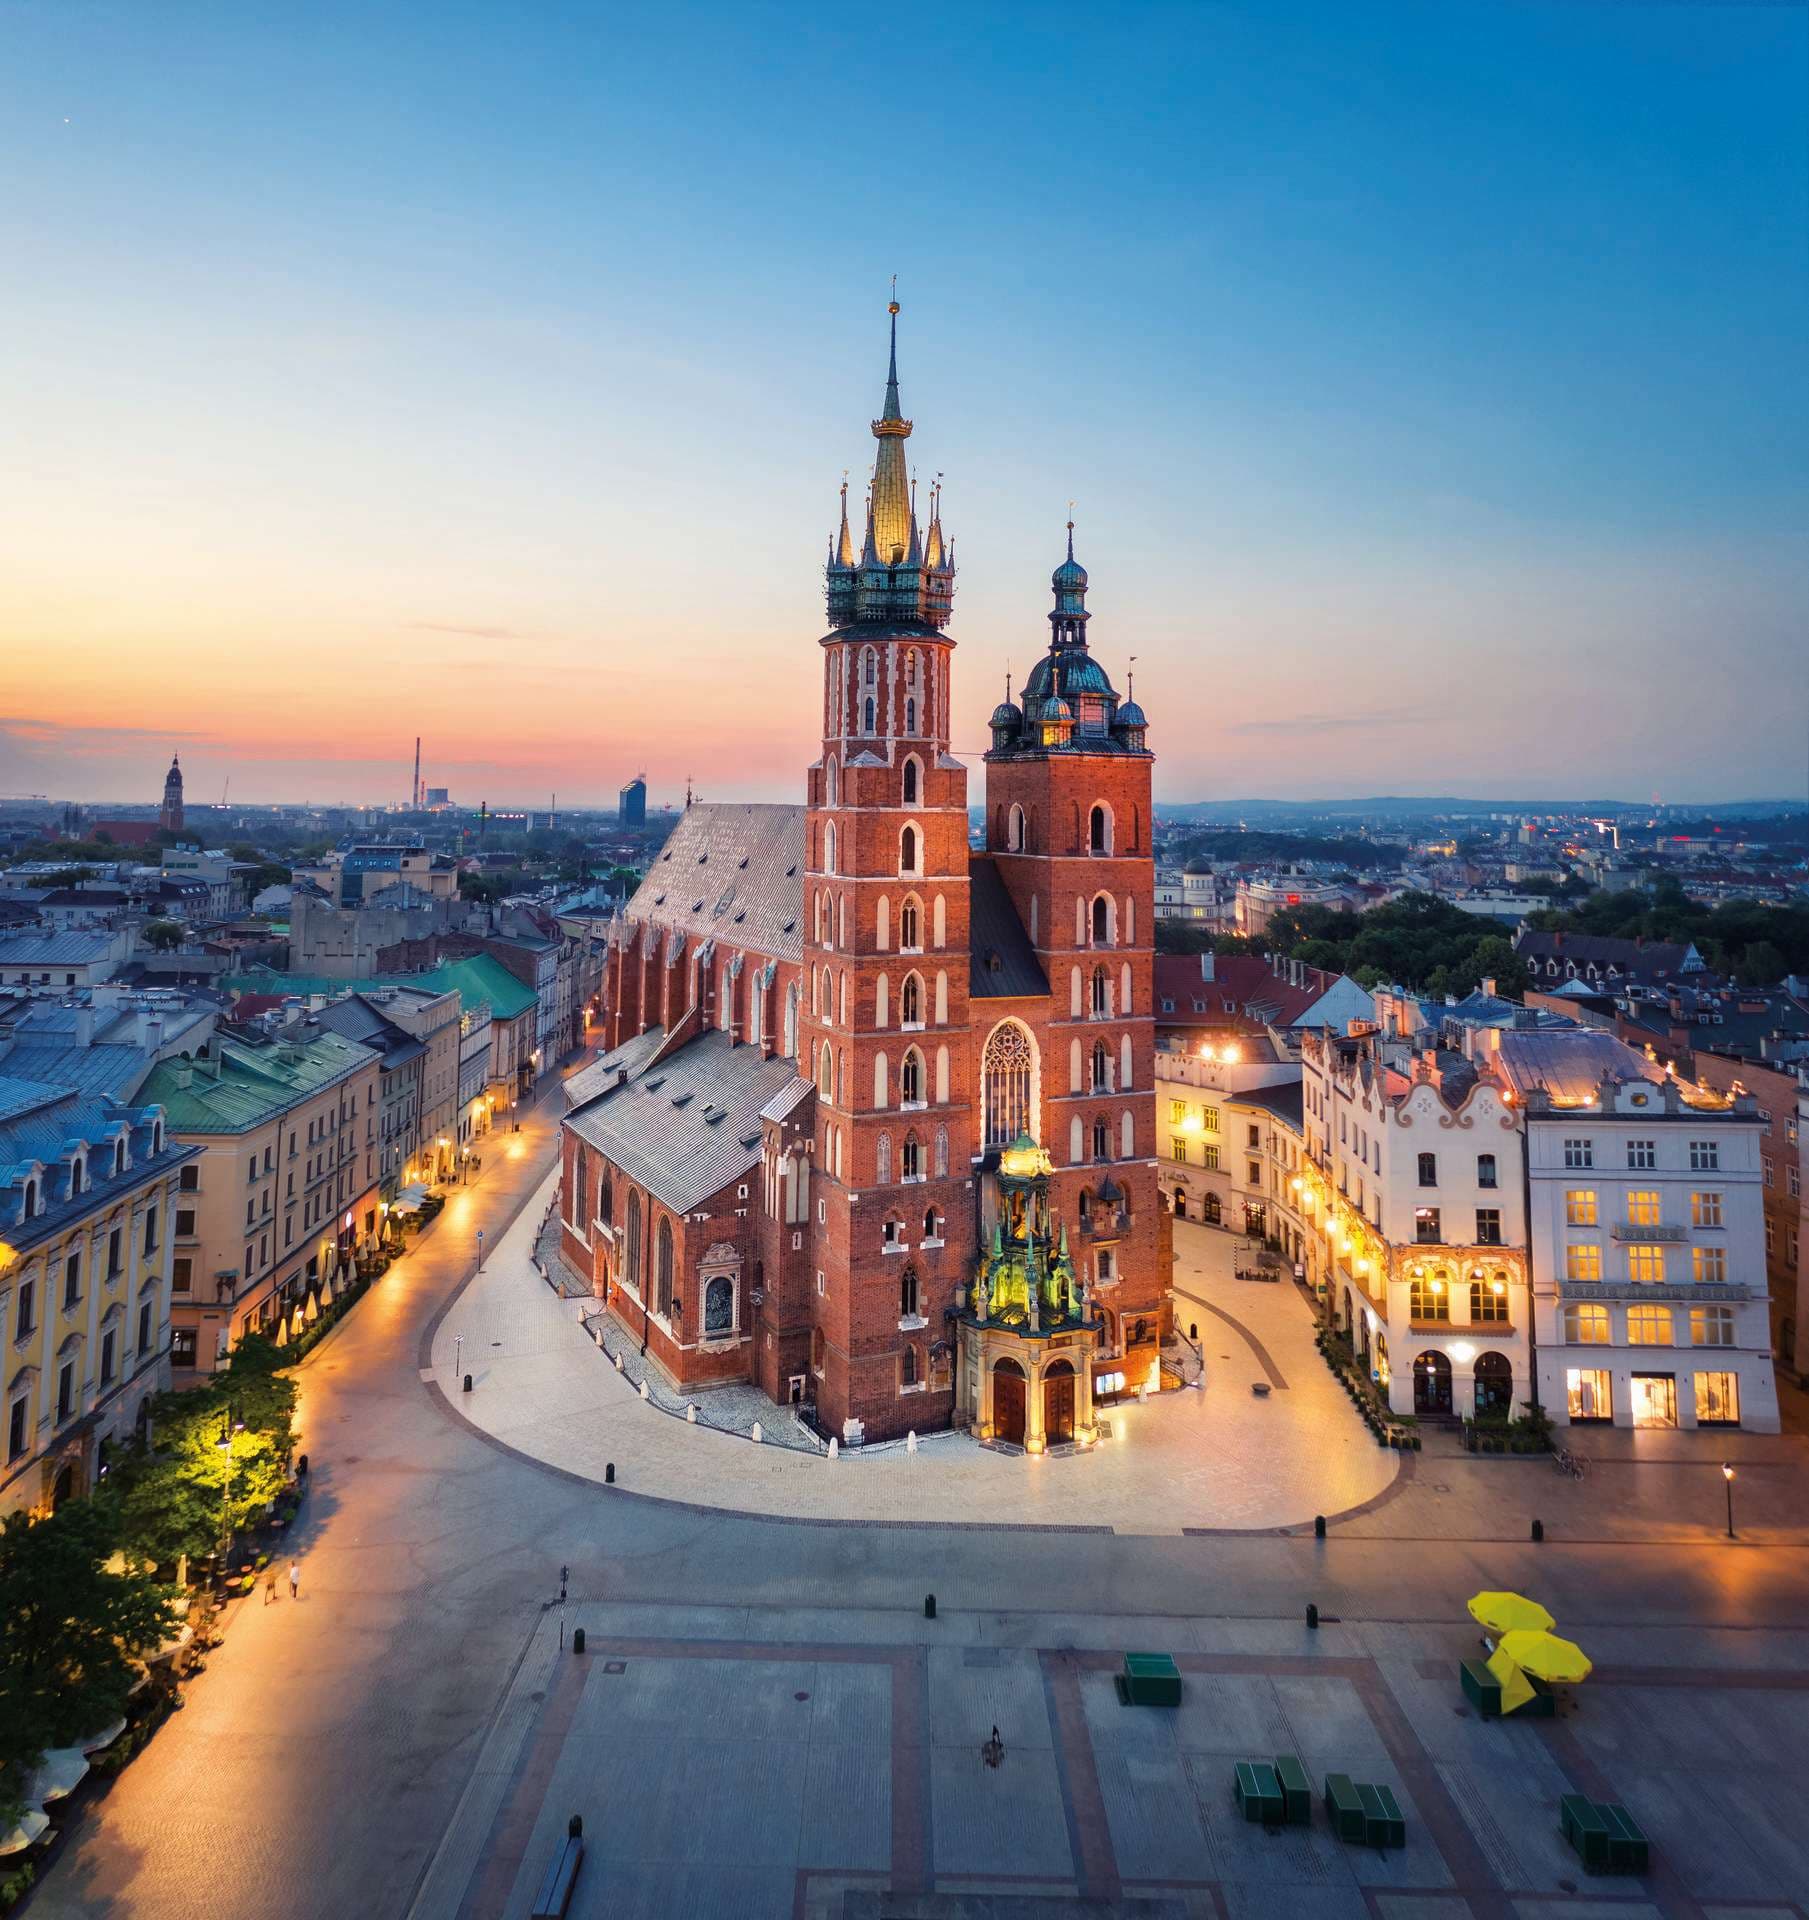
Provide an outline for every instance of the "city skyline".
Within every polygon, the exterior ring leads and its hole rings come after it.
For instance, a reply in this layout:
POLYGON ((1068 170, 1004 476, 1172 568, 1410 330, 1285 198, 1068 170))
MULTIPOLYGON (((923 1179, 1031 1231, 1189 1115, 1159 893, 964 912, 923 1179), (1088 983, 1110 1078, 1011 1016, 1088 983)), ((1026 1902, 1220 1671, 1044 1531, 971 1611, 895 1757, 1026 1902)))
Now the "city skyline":
POLYGON ((900 372, 922 480, 943 472, 959 549, 955 747, 977 760, 991 704, 1039 653, 1070 495, 1100 643, 1135 669, 1159 754, 1157 800, 1458 793, 1724 800, 1803 790, 1802 642, 1803 385, 1806 22, 1779 9, 1395 8, 1386 35, 1331 8, 1201 15, 1154 68, 1145 14, 1067 20, 1059 40, 988 13, 907 106, 867 92, 863 35, 807 15, 783 38, 706 8, 593 33, 536 21, 504 36, 482 9, 394 12, 381 23, 330 9, 304 33, 194 11, 167 19, 16 20, 0 154, 23 188, 0 221, 17 273, 0 499, 13 540, 0 614, 16 669, 0 721, 0 790, 109 802, 150 799, 169 750, 182 752, 192 803, 400 800, 419 732, 429 781, 469 805, 603 805, 644 765, 655 795, 793 801, 810 742, 788 693, 817 670, 819 567, 843 468, 861 474, 883 382, 887 277, 900 275, 900 372), (795 136, 825 99, 875 123, 795 136))

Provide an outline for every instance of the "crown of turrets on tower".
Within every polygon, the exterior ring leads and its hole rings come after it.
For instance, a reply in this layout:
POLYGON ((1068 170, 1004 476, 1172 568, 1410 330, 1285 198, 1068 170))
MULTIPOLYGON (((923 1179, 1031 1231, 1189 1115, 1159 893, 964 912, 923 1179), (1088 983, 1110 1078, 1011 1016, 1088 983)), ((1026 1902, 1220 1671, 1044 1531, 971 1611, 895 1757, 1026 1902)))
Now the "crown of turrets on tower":
POLYGON ((828 614, 832 630, 859 624, 888 623, 944 628, 951 617, 955 570, 952 543, 945 536, 940 518, 940 480, 930 489, 928 529, 919 530, 915 484, 907 472, 904 443, 913 430, 900 408, 896 355, 898 302, 889 303, 891 322, 890 356, 882 416, 871 424, 878 445, 866 507, 864 534, 857 553, 849 520, 846 481, 842 488, 840 526, 830 545, 825 577, 828 614))
POLYGON ((1074 555, 1073 522, 1067 526, 1067 554, 1050 578, 1054 597, 1049 648, 1027 677, 1019 703, 1008 698, 996 708, 989 723, 994 739, 988 758, 1066 750, 1089 753, 1146 753, 1146 717, 1133 698, 1118 696, 1103 666, 1088 651, 1087 628, 1090 616, 1085 603, 1089 577, 1074 555))

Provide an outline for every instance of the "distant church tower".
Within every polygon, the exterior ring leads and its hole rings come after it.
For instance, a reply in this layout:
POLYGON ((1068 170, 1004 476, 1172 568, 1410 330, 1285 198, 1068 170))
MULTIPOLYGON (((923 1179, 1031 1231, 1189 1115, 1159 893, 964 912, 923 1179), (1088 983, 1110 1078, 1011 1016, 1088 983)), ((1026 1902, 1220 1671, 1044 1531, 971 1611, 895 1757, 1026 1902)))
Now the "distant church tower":
POLYGON ((183 782, 178 756, 174 756, 165 783, 159 822, 161 829, 180 832, 184 825, 183 782))

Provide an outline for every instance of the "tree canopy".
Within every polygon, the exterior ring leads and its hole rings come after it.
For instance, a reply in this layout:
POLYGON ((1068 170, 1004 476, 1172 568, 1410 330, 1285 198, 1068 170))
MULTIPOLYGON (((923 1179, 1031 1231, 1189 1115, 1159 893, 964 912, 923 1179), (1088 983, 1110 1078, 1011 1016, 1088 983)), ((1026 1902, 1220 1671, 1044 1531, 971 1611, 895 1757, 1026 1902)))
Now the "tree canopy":
POLYGON ((37 1522, 24 1512, 13 1513, 0 1528, 0 1728, 0 1823, 17 1811, 24 1784, 45 1750, 74 1743, 118 1718, 138 1677, 137 1663, 162 1642, 168 1620, 166 1595, 143 1565, 129 1560, 122 1570, 109 1570, 121 1542, 117 1516, 106 1502, 74 1498, 37 1522))
POLYGON ((1747 985, 1775 984, 1787 973, 1809 971, 1809 905, 1774 906, 1754 900, 1733 900, 1713 907, 1691 899, 1676 878, 1663 877, 1650 890, 1600 891, 1567 910, 1542 910, 1529 917, 1528 924, 1540 929, 1669 942, 1694 942, 1709 968, 1732 975, 1747 985))

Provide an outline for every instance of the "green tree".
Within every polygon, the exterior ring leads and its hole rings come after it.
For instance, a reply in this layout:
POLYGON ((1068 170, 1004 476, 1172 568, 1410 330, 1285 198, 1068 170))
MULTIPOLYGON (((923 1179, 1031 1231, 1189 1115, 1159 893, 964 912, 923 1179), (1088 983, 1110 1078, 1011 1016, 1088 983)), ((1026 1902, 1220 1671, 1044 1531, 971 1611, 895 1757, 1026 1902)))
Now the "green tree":
POLYGON ((138 1677, 135 1663, 162 1642, 168 1621, 167 1596, 143 1566, 128 1561, 122 1570, 109 1570, 121 1542, 116 1517, 107 1502, 74 1498, 40 1521, 15 1512, 0 1527, 0 1724, 6 1735, 0 1750, 0 1822, 11 1823, 25 1782, 45 1750, 73 1743, 118 1718, 138 1677))
POLYGON ((1754 986, 1774 985, 1782 980, 1787 970, 1785 956, 1777 946, 1768 940, 1758 940, 1746 947, 1738 968, 1739 979, 1743 985, 1754 986))
POLYGON ((167 1569, 183 1554, 196 1559, 218 1548, 224 1530, 237 1531, 257 1521, 285 1484, 292 1445, 296 1385, 280 1368, 280 1352, 262 1335, 248 1335, 240 1342, 227 1369, 201 1388, 159 1396, 153 1407, 151 1446, 134 1445, 108 1479, 118 1507, 123 1538, 141 1555, 167 1569))
POLYGON ((146 944, 158 951, 170 951, 180 947, 184 938, 184 928, 175 921, 160 918, 149 921, 142 930, 146 944))

